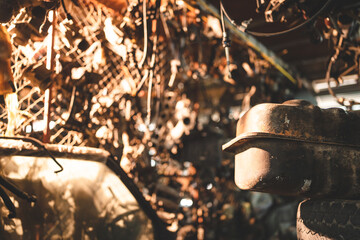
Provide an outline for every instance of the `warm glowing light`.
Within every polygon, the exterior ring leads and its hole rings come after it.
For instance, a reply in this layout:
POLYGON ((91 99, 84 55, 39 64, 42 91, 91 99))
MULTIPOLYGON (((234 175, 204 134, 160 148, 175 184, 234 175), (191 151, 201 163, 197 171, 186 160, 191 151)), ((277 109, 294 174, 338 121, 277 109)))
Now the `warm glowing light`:
POLYGON ((193 204, 193 200, 189 198, 183 198, 182 200, 181 198, 180 205, 182 207, 191 207, 193 204))
POLYGON ((183 6, 184 5, 184 1, 183 0, 180 0, 176 1, 176 4, 180 6, 183 6))

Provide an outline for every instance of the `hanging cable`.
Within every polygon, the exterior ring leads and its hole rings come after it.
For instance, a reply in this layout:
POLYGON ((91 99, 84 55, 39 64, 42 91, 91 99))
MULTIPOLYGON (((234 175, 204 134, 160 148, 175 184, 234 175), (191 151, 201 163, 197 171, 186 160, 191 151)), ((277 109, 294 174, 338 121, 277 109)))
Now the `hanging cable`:
POLYGON ((356 101, 351 99, 349 100, 342 97, 338 97, 335 93, 331 87, 330 82, 332 66, 337 60, 340 53, 340 50, 342 46, 344 38, 343 35, 340 35, 336 49, 335 54, 332 56, 328 65, 325 78, 328 86, 328 90, 331 95, 336 99, 339 104, 351 110, 352 106, 355 105, 359 105, 360 103, 356 101))
POLYGON ((71 15, 67 10, 64 0, 61 0, 61 4, 68 20, 72 20, 73 18, 71 15))
POLYGON ((223 1, 220 1, 220 5, 221 21, 222 26, 223 38, 222 40, 223 46, 225 50, 226 61, 228 74, 229 79, 233 79, 232 78, 230 67, 230 54, 229 50, 230 48, 231 42, 228 36, 225 25, 224 12, 224 8, 222 2, 223 1))
MULTIPOLYGON (((148 85, 147 106, 147 110, 146 125, 149 126, 151 121, 151 110, 152 110, 151 106, 152 102, 151 101, 152 95, 153 79, 155 75, 155 69, 156 59, 157 49, 159 34, 157 30, 158 19, 160 18, 159 11, 155 11, 155 17, 152 21, 152 34, 153 44, 151 57, 150 61, 150 65, 149 80, 148 85)), ((155 5, 155 9, 159 9, 160 7, 160 0, 156 0, 155 5)))
MULTIPOLYGON (((150 64, 150 69, 148 86, 147 105, 147 111, 146 124, 149 125, 151 121, 151 106, 152 90, 153 80, 155 72, 156 55, 157 47, 158 36, 156 35, 154 35, 153 46, 152 54, 150 64)), ((154 34, 156 33, 154 32, 153 32, 154 34)))
POLYGON ((272 32, 268 33, 252 31, 247 29, 248 24, 252 21, 250 20, 252 19, 245 21, 244 20, 240 26, 236 24, 234 20, 229 16, 227 12, 223 6, 222 1, 220 1, 221 7, 220 11, 223 12, 230 22, 242 32, 246 32, 254 36, 261 37, 270 37, 282 35, 299 29, 310 23, 314 20, 328 8, 333 0, 328 0, 319 11, 318 11, 311 17, 305 21, 289 29, 283 30, 284 31, 272 32))
POLYGON ((141 80, 138 86, 137 87, 136 92, 138 93, 141 89, 147 79, 149 75, 149 71, 150 70, 146 69, 144 75, 141 80))
POLYGON ((140 70, 145 62, 147 56, 148 42, 148 36, 147 19, 147 8, 146 1, 148 0, 143 0, 143 18, 144 36, 144 50, 143 55, 139 63, 140 70))
POLYGON ((147 104, 147 114, 146 121, 145 121, 147 126, 149 126, 151 121, 151 106, 152 90, 153 80, 154 74, 154 70, 151 70, 150 73, 148 87, 147 104))

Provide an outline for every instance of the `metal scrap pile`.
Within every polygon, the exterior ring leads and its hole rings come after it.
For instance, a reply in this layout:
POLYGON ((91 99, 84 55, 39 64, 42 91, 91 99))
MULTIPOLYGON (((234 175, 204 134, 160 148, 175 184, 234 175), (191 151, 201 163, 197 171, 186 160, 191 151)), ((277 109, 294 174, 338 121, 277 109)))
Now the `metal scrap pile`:
MULTIPOLYGON (((278 230, 264 230, 260 222, 272 216, 264 217, 270 206, 277 206, 284 201, 265 196, 265 203, 256 204, 258 197, 239 192, 233 183, 232 167, 229 156, 222 156, 220 147, 226 138, 233 137, 235 123, 243 111, 260 102, 280 102, 289 98, 297 87, 290 83, 254 50, 250 48, 240 39, 233 39, 231 51, 233 58, 229 67, 232 78, 229 77, 222 45, 222 33, 220 21, 200 8, 195 1, 140 1, 134 0, 113 5, 108 1, 64 1, 67 11, 63 11, 58 1, 29 1, 12 9, 14 16, 2 20, 11 36, 13 45, 12 60, 12 70, 19 103, 16 118, 15 134, 42 139, 44 130, 47 126, 44 116, 46 104, 50 104, 50 142, 67 145, 100 147, 109 151, 118 159, 119 163, 136 182, 146 198, 150 201, 160 217, 166 221, 171 231, 178 231, 178 239, 237 239, 240 235, 247 239, 256 239, 273 234, 278 230), (52 69, 47 66, 49 47, 53 45, 52 69), (45 91, 50 92, 51 99, 46 100, 45 91)), ((1 101, 1 131, 6 132, 8 115, 3 98, 1 101)), ((10 3, 3 1, 0 5, 10 3)))

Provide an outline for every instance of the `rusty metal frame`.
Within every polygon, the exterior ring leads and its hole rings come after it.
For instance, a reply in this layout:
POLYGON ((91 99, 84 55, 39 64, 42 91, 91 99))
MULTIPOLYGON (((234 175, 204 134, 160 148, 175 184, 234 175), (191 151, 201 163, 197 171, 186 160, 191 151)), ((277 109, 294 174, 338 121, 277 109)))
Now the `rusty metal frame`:
POLYGON ((244 190, 248 190, 286 195, 308 197, 324 197, 342 199, 356 199, 360 197, 360 140, 358 136, 360 115, 353 112, 346 112, 341 109, 321 109, 312 105, 308 102, 295 100, 279 104, 261 104, 249 110, 239 121, 237 127, 237 137, 222 146, 224 151, 235 153, 235 181, 238 187, 244 190))

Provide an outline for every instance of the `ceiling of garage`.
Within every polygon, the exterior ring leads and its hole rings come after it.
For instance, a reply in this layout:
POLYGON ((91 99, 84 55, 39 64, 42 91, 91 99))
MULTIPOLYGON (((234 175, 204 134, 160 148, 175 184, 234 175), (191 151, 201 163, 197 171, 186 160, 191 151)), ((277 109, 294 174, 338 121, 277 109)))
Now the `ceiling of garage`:
MULTIPOLYGON (((321 42, 317 42, 314 38, 314 29, 310 26, 306 26, 302 28, 284 35, 272 37, 255 37, 261 42, 280 57, 287 63, 293 66, 305 79, 310 80, 323 79, 325 76, 326 67, 330 57, 333 53, 333 47, 329 40, 325 40, 321 42)), ((233 19, 238 23, 251 18, 255 20, 251 26, 255 30, 261 32, 269 32, 281 30, 291 27, 290 25, 286 24, 280 25, 265 23, 263 15, 256 13, 256 0, 238 1, 224 0, 223 3, 226 10, 233 19)), ((219 9, 219 0, 210 0, 211 3, 219 9)))

